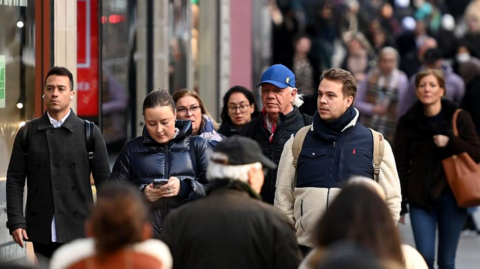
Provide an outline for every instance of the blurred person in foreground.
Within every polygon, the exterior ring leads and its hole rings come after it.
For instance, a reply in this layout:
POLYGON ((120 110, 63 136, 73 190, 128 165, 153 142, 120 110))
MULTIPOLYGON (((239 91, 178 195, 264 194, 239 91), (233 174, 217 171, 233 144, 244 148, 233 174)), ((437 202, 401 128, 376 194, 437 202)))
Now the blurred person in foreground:
POLYGON ((223 106, 221 114, 222 123, 218 132, 227 137, 234 135, 239 133, 243 126, 250 122, 254 118, 259 116, 259 112, 255 102, 255 98, 252 92, 243 86, 234 86, 226 92, 223 98, 223 106))
POLYGON ((166 220, 164 232, 161 237, 169 246, 174 259, 174 268, 260 268, 264 269, 273 268, 297 268, 300 261, 300 254, 292 227, 285 216, 270 205, 262 202, 259 195, 260 190, 264 182, 264 169, 275 168, 275 164, 263 155, 258 143, 248 138, 237 136, 232 136, 219 143, 211 157, 207 172, 207 176, 211 186, 206 197, 181 207, 170 214, 166 220))
POLYGON ((467 209, 459 207, 447 181, 441 161, 455 154, 466 152, 476 162, 480 162, 480 141, 475 131, 475 127, 468 112, 461 110, 455 123, 458 128, 458 136, 453 136, 452 117, 458 107, 448 99, 441 99, 449 89, 440 70, 428 69, 417 74, 415 78, 416 94, 419 100, 399 120, 395 136, 395 146, 394 151, 402 188, 402 221, 406 213, 410 210, 410 218, 416 247, 425 259, 430 269, 434 268, 437 234, 438 227, 438 238, 437 263, 440 268, 455 268, 455 258, 462 228, 467 217, 467 209))
POLYGON ((51 269, 109 268, 150 269, 148 268, 168 269, 172 267, 172 258, 168 248, 162 241, 151 239, 152 233, 152 226, 150 221, 147 207, 141 195, 135 187, 125 184, 110 183, 100 191, 92 214, 86 222, 86 233, 88 238, 77 240, 65 245, 57 250, 52 258, 51 269))
POLYGON ((382 188, 377 183, 370 179, 362 177, 353 177, 342 189, 323 216, 318 220, 315 226, 314 238, 316 247, 309 254, 302 263, 299 268, 304 269, 310 269, 323 262, 325 258, 325 254, 329 248, 340 242, 350 242, 361 247, 374 256, 384 261, 389 261, 404 266, 408 269, 426 269, 427 267, 421 255, 417 253, 410 247, 406 247, 406 251, 402 252, 400 236, 392 219, 388 208, 383 199, 385 195, 382 188))
POLYGON ((313 268, 320 269, 349 269, 353 268, 358 269, 405 269, 405 267, 393 261, 384 260, 373 254, 361 246, 349 241, 340 241, 342 242, 335 243, 321 253, 321 263, 313 268))
POLYGON ((213 148, 223 139, 223 136, 217 132, 218 125, 207 110, 204 105, 198 93, 193 90, 182 89, 175 92, 172 97, 174 101, 176 109, 176 117, 180 120, 187 120, 191 121, 192 129, 192 135, 196 136, 200 136, 206 139, 210 147, 213 148))
MULTIPOLYGON (((263 154, 276 164, 278 164, 286 141, 301 128, 312 123, 312 116, 303 114, 299 111, 299 107, 304 103, 297 91, 295 76, 293 72, 282 64, 277 64, 268 68, 262 75, 261 80, 257 87, 261 87, 261 92, 263 107, 261 114, 258 118, 254 119, 241 130, 240 135, 251 138, 259 143, 262 149, 263 154)), ((268 203, 273 204, 275 192, 275 187, 277 175, 277 167, 268 171, 265 176, 265 183, 262 188, 261 195, 264 201, 268 203)))
POLYGON ((164 90, 155 90, 148 94, 143 103, 143 110, 145 125, 142 135, 129 141, 121 151, 114 165, 110 179, 119 182, 130 182, 136 185, 149 203, 151 210, 151 215, 154 233, 154 237, 159 237, 162 230, 162 224, 165 217, 170 211, 187 202, 206 195, 207 182, 205 177, 208 160, 207 156, 208 146, 207 141, 202 137, 192 135, 192 125, 190 121, 176 120, 176 111, 173 100, 168 92, 164 90), (153 185, 155 179, 164 179, 164 185, 153 185))
POLYGON ((401 103, 404 101, 404 97, 408 89, 408 79, 404 72, 398 69, 399 56, 397 50, 391 47, 385 47, 380 50, 378 58, 378 67, 369 72, 366 79, 359 84, 355 106, 361 114, 361 121, 366 127, 375 129, 383 134, 387 140, 393 142, 393 138, 395 131, 397 121, 400 115, 398 111, 401 103))

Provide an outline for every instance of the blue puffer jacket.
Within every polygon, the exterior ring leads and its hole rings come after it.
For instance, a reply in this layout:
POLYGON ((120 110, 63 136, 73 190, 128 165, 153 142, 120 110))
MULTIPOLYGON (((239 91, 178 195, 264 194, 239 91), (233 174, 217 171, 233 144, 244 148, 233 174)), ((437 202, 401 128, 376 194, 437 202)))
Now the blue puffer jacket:
POLYGON ((180 191, 177 197, 162 198, 151 204, 151 212, 152 222, 154 226, 154 236, 158 238, 162 230, 162 224, 166 215, 172 210, 188 201, 204 196, 206 192, 206 170, 208 163, 208 141, 202 137, 196 136, 191 136, 192 130, 190 121, 186 121, 176 120, 176 126, 178 132, 175 138, 164 144, 160 144, 152 139, 145 127, 142 136, 133 139, 127 143, 118 157, 115 163, 110 179, 120 182, 130 182, 136 185, 141 189, 146 185, 150 184, 156 178, 163 178, 176 177, 180 179, 180 191))

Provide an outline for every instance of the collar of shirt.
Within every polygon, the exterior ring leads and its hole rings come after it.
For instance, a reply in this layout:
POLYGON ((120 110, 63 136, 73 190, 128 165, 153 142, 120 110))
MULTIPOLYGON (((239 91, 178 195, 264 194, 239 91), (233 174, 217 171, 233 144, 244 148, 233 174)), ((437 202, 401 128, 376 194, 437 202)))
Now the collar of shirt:
POLYGON ((51 117, 49 113, 47 111, 47 114, 51 124, 52 124, 54 128, 60 128, 68 117, 70 115, 71 111, 70 109, 65 117, 64 117, 59 121, 58 121, 51 117))

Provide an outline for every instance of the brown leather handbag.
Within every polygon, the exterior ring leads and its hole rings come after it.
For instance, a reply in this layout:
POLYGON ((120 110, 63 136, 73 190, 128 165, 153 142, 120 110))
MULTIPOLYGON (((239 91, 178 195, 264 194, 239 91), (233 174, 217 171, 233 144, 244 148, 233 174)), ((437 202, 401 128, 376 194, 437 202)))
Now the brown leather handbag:
MULTIPOLYGON (((459 154, 455 154, 443 160, 442 161, 443 168, 449 185, 456 199, 458 207, 471 207, 480 205, 480 164, 478 164, 465 152, 459 154)), ((457 117, 461 109, 457 109, 452 118, 453 132, 454 136, 458 136, 458 130, 456 124, 457 117)))

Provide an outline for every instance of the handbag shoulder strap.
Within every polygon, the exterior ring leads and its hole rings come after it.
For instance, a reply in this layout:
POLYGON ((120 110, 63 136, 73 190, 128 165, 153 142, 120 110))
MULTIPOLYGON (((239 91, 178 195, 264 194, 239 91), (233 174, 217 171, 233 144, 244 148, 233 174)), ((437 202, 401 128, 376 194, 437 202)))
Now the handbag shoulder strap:
POLYGON ((452 122, 453 132, 454 136, 458 136, 458 131, 456 123, 457 121, 458 114, 459 114, 461 110, 460 108, 456 110, 452 117, 452 122))

